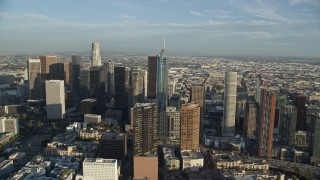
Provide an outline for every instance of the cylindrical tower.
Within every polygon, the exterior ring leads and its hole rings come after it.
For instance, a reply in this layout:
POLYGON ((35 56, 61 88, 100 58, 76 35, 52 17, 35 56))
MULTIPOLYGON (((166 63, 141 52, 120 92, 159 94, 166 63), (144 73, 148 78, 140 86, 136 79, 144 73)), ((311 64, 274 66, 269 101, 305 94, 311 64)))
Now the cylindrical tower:
POLYGON ((236 105, 237 85, 237 72, 226 72, 225 74, 225 78, 224 97, 224 107, 223 120, 222 135, 225 136, 234 136, 235 126, 236 105))

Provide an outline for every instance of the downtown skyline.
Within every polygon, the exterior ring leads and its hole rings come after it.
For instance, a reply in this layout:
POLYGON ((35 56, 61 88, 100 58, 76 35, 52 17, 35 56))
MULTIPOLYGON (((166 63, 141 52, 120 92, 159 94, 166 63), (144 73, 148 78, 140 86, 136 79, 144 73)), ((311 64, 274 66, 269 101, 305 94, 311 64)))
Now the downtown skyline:
POLYGON ((212 1, 170 0, 135 1, 125 0, 111 2, 98 0, 92 1, 50 1, 30 0, 26 1, 16 0, 1 0, 0 5, 0 38, 1 46, 0 53, 6 54, 21 53, 39 53, 48 52, 53 53, 65 51, 82 52, 90 50, 90 43, 94 41, 100 42, 102 54, 110 54, 114 52, 127 52, 153 54, 159 51, 162 46, 161 40, 165 34, 167 41, 167 54, 190 55, 218 55, 289 56, 320 57, 318 49, 320 42, 320 0, 286 0, 281 2, 273 0, 264 1, 260 0, 251 1, 247 0, 241 1, 229 0, 221 2, 216 0, 212 1))

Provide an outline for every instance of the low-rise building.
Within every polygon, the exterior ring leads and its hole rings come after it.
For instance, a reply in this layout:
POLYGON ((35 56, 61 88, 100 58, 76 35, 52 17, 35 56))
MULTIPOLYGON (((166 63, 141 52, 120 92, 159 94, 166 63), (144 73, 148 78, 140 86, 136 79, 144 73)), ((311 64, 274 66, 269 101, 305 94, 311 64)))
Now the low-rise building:
POLYGON ((85 114, 84 117, 84 122, 89 123, 91 123, 96 124, 101 122, 101 115, 91 114, 85 114))
POLYGON ((22 152, 17 152, 15 153, 10 155, 8 159, 8 160, 12 160, 15 164, 19 164, 23 163, 24 159, 25 161, 26 153, 22 152))
POLYGON ((5 160, 1 162, 0 165, 0 178, 2 178, 8 176, 14 169, 13 165, 13 161, 11 160, 5 160))
POLYGON ((204 161, 204 159, 200 151, 192 150, 183 150, 182 152, 181 150, 182 164, 182 169, 188 171, 199 171, 199 169, 203 167, 204 161))
POLYGON ((180 161, 178 157, 176 155, 175 157, 174 148, 172 147, 163 147, 163 152, 164 156, 165 166, 168 170, 178 170, 180 167, 180 161))

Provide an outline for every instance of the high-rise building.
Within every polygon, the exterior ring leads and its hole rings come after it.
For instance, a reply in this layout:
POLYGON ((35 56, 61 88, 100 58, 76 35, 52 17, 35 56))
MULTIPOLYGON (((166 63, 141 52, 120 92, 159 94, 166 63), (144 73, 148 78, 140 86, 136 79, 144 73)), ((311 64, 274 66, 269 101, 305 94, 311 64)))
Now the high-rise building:
POLYGON ((129 104, 130 108, 134 106, 137 103, 142 103, 144 100, 143 87, 144 83, 143 74, 140 66, 133 66, 131 69, 131 73, 129 83, 129 104))
POLYGON ((169 100, 169 106, 172 106, 177 107, 175 108, 179 111, 181 106, 180 97, 181 96, 177 94, 173 94, 169 100))
POLYGON ((191 102, 194 102, 199 103, 200 107, 200 114, 201 112, 200 121, 200 126, 204 125, 203 124, 204 105, 205 99, 205 91, 204 86, 203 84, 199 84, 197 85, 192 85, 190 91, 190 96, 191 102))
POLYGON ((19 134, 19 126, 18 119, 14 118, 12 118, 0 117, 0 131, 1 133, 5 132, 10 133, 19 134))
POLYGON ((38 87, 41 87, 41 66, 40 59, 28 59, 27 64, 28 77, 29 87, 29 99, 34 99, 34 100, 43 98, 42 97, 42 89, 38 87))
POLYGON ((58 63, 57 62, 57 56, 39 56, 41 65, 41 78, 42 98, 45 98, 46 96, 45 86, 45 82, 46 80, 50 80, 50 65, 58 63))
POLYGON ((133 159, 134 172, 133 175, 133 180, 158 180, 158 158, 157 156, 150 153, 145 156, 135 157, 133 159))
POLYGON ((120 174, 118 171, 118 167, 117 160, 115 159, 110 159, 96 158, 98 159, 92 158, 86 158, 83 162, 83 175, 84 179, 103 180, 118 180, 118 174, 120 174))
POLYGON ((312 123, 313 125, 311 130, 309 148, 311 156, 312 156, 311 161, 315 164, 316 164, 320 163, 320 113, 319 113, 311 115, 313 116, 313 121, 312 123))
POLYGON ((157 103, 138 103, 132 108, 131 109, 132 113, 133 129, 134 133, 133 154, 134 156, 144 154, 151 151, 156 150, 158 138, 157 137, 158 115, 158 107, 157 103))
POLYGON ((166 116, 168 120, 169 127, 168 128, 168 132, 169 142, 172 144, 179 144, 180 142, 180 111, 178 111, 177 112, 176 107, 170 107, 170 106, 166 108, 166 116))
POLYGON ((97 103, 95 99, 85 99, 80 102, 81 108, 81 114, 85 115, 86 114, 94 114, 95 112, 96 107, 97 103))
POLYGON ((125 156, 127 155, 127 135, 122 133, 118 133, 113 131, 105 133, 100 137, 99 142, 99 149, 100 157, 107 159, 115 159, 123 161, 125 160, 125 156))
POLYGON ((168 86, 168 98, 170 99, 173 94, 175 94, 175 89, 176 83, 177 82, 173 81, 169 83, 168 86))
POLYGON ((256 133, 256 124, 258 112, 258 107, 257 103, 253 102, 247 102, 246 108, 245 111, 245 116, 244 121, 245 121, 243 126, 244 134, 245 137, 254 137, 256 133))
POLYGON ((301 94, 297 94, 293 96, 292 101, 295 107, 297 107, 297 119, 296 130, 299 131, 305 131, 306 129, 306 105, 305 107, 306 101, 306 96, 301 94))
POLYGON ((80 72, 80 96, 81 98, 85 98, 89 97, 90 85, 90 73, 89 69, 81 69, 80 72))
POLYGON ((124 120, 127 120, 128 118, 128 95, 126 90, 126 86, 125 79, 126 81, 125 75, 126 77, 125 67, 123 66, 117 66, 115 67, 114 68, 115 89, 115 93, 114 98, 115 109, 123 111, 122 112, 124 120))
POLYGON ((222 132, 223 136, 234 136, 235 128, 236 105, 237 85, 237 72, 226 72, 225 74, 225 78, 224 97, 224 104, 223 123, 222 132))
POLYGON ((157 87, 157 74, 158 56, 148 56, 148 73, 147 71, 148 77, 147 76, 148 81, 147 90, 147 95, 148 99, 156 99, 157 87))
POLYGON ((159 109, 161 111, 165 111, 168 104, 168 66, 166 57, 164 57, 164 49, 163 49, 158 57, 157 64, 156 86, 156 97, 158 101, 159 109))
POLYGON ((297 112, 297 108, 293 106, 289 105, 283 107, 283 110, 281 114, 281 121, 279 129, 280 140, 284 145, 288 145, 289 144, 293 145, 294 141, 294 135, 296 131, 297 112))
POLYGON ((146 70, 142 70, 144 81, 144 97, 147 97, 148 81, 148 71, 146 70))
POLYGON ((114 96, 115 91, 114 87, 115 89, 114 78, 114 65, 113 61, 109 61, 105 64, 106 68, 105 66, 107 72, 106 75, 107 75, 106 88, 107 95, 105 96, 107 96, 107 100, 110 101, 114 96))
POLYGON ((98 42, 94 42, 92 43, 91 56, 91 66, 100 66, 102 65, 101 62, 100 49, 99 44, 98 42))
POLYGON ((49 66, 50 78, 52 80, 63 80, 65 84, 65 88, 66 86, 68 90, 69 89, 71 88, 71 71, 70 73, 71 68, 71 64, 69 62, 65 62, 63 63, 59 63, 53 64, 49 66))
POLYGON ((199 149, 199 141, 200 135, 199 137, 200 129, 200 108, 199 103, 192 103, 181 106, 180 113, 180 130, 181 128, 180 135, 180 149, 182 150, 186 150, 199 149))
POLYGON ((270 88, 266 89, 261 89, 261 97, 259 109, 259 119, 257 124, 257 128, 258 150, 258 156, 263 157, 271 157, 274 126, 275 111, 276 105, 277 95, 274 89, 270 88))
POLYGON ((62 119, 64 118, 65 110, 65 98, 64 85, 64 81, 56 80, 49 80, 45 82, 46 92, 49 95, 49 94, 51 95, 46 97, 46 101, 47 117, 49 119, 62 119))
POLYGON ((73 55, 72 58, 72 64, 71 68, 72 76, 71 74, 72 80, 72 89, 74 92, 78 92, 79 94, 80 90, 80 70, 82 67, 82 57, 78 55, 73 55))

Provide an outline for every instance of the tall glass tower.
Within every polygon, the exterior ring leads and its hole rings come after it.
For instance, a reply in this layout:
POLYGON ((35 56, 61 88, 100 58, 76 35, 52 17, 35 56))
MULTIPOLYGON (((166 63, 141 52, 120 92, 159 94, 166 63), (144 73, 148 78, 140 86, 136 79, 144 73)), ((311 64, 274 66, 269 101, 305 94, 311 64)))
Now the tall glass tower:
POLYGON ((167 60, 164 56, 164 49, 163 49, 158 57, 157 66, 157 77, 156 84, 157 82, 156 89, 156 97, 159 103, 159 109, 160 111, 164 111, 166 110, 168 95, 168 67, 167 60))

